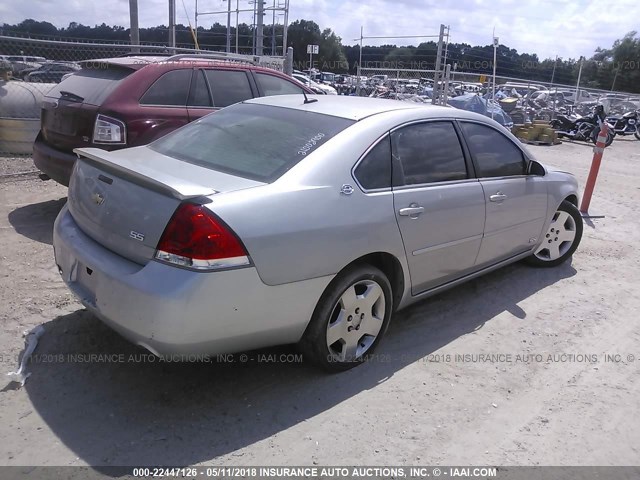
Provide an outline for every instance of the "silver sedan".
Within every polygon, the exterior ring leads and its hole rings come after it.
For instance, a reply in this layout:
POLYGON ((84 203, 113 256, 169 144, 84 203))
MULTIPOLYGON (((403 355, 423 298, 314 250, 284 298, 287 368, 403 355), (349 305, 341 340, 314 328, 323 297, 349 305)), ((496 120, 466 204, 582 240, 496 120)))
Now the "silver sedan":
POLYGON ((92 148, 80 149, 69 188, 68 201, 56 220, 54 231, 55 260, 65 283, 88 309, 128 339, 158 355, 222 354, 286 343, 298 343, 308 359, 330 370, 343 370, 363 362, 381 340, 394 312, 440 291, 510 263, 524 259, 535 266, 553 267, 570 258, 583 235, 576 181, 569 173, 552 171, 541 164, 505 129, 487 117, 454 109, 367 98, 293 95, 255 99, 231 106, 192 123, 146 146, 110 152, 92 148))

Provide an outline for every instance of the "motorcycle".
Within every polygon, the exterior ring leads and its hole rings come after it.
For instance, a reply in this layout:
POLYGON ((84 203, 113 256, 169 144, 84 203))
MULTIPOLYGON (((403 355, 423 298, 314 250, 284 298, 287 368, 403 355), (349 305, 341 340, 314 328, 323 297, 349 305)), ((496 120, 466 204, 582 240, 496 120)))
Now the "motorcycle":
MULTIPOLYGON (((600 130, 600 123, 605 121, 604 108, 599 104, 594 110, 593 114, 575 119, 571 119, 564 115, 560 114, 555 119, 550 122, 551 127, 556 131, 559 137, 565 137, 576 140, 597 142, 597 138, 600 130)), ((605 145, 609 146, 613 141, 615 134, 611 125, 609 125, 605 145)))
POLYGON ((615 134, 624 136, 627 135, 634 135, 640 141, 640 126, 639 115, 640 109, 635 111, 631 111, 626 113, 620 117, 607 117, 606 121, 611 124, 615 134))

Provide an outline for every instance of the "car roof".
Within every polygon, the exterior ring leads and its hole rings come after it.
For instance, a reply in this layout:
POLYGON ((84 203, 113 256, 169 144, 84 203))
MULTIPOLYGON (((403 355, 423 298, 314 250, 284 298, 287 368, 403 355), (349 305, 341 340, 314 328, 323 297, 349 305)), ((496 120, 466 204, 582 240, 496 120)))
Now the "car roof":
POLYGON ((130 56, 95 59, 78 62, 84 67, 93 68, 94 65, 104 65, 108 64, 118 66, 126 67, 137 70, 145 66, 152 65, 173 65, 184 68, 200 66, 208 66, 229 68, 250 69, 257 71, 273 72, 273 69, 263 66, 233 58, 197 58, 197 55, 181 58, 172 59, 170 56, 154 55, 130 55, 130 56))
POLYGON ((360 120, 373 115, 394 111, 416 109, 428 109, 432 111, 434 116, 452 116, 452 110, 459 114, 463 111, 445 107, 384 99, 378 99, 366 97, 325 95, 311 96, 316 102, 304 104, 304 95, 282 95, 256 98, 245 101, 244 103, 264 105, 299 110, 359 121, 360 120))

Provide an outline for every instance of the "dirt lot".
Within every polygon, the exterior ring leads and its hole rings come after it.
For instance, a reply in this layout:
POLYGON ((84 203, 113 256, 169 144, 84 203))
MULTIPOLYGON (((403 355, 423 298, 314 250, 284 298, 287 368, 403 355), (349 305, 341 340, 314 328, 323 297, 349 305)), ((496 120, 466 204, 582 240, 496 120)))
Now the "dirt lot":
MULTIPOLYGON (((619 139, 607 150, 590 213, 606 216, 586 226, 583 242, 570 264, 551 270, 535 270, 518 263, 417 305, 397 315, 375 361, 343 374, 328 376, 303 363, 270 361, 296 352, 289 348, 272 349, 246 363, 162 364, 119 337, 82 309, 63 285, 53 261, 51 230, 54 218, 65 201, 66 189, 51 182, 41 182, 34 174, 0 177, 0 367, 5 373, 14 370, 23 345, 22 332, 42 323, 45 329, 24 388, 5 379, 0 386, 0 465, 130 465, 141 464, 312 465, 458 464, 495 465, 634 465, 640 457, 640 311, 639 264, 640 141, 619 139), (502 355, 490 361, 480 358, 480 354, 502 355), (140 362, 128 361, 133 353, 140 362)), ((540 160, 574 173, 584 186, 592 155, 589 145, 568 143, 553 147, 531 147, 540 160)), ((30 160, 0 160, 1 174, 33 170, 30 160)))

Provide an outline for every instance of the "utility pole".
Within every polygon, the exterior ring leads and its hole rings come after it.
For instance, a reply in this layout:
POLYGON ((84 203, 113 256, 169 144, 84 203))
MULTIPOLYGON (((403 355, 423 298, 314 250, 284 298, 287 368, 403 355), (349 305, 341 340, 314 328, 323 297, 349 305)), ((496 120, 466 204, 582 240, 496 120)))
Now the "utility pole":
POLYGON ((439 82, 440 72, 440 66, 442 53, 442 49, 444 40, 444 33, 445 25, 441 23, 440 27, 439 38, 437 50, 436 60, 434 72, 434 83, 432 100, 432 104, 438 104, 440 88, 439 82))
POLYGON ((614 89, 615 84, 620 68, 620 66, 618 66, 615 73, 611 89, 612 92, 614 89))
POLYGON ((360 95, 361 73, 362 60, 363 40, 363 26, 361 26, 361 33, 359 41, 359 59, 357 71, 357 76, 356 95, 358 96, 360 95))
POLYGON ((276 21, 276 0, 273 0, 272 22, 272 28, 271 35, 272 33, 271 44, 271 55, 274 56, 276 55, 276 31, 275 27, 276 21))
POLYGON ((169 39, 168 43, 170 48, 173 47, 175 52, 175 45, 176 47, 175 40, 176 42, 175 33, 175 27, 176 11, 175 0, 169 0, 169 39))
POLYGON ((226 0, 228 5, 227 14, 227 21, 226 42, 226 52, 229 53, 231 52, 231 0, 226 0))
POLYGON ((235 42, 235 53, 238 54, 239 52, 239 30, 238 32, 239 24, 239 0, 236 0, 236 21, 235 42))
POLYGON ((140 51, 139 45, 140 45, 139 33, 138 12, 138 4, 137 0, 129 0, 130 14, 130 41, 132 46, 131 51, 133 53, 139 53, 140 51))
POLYGON ((287 54, 284 52, 288 52, 287 40, 288 28, 288 20, 289 4, 289 0, 285 0, 285 11, 284 15, 283 36, 283 56, 287 54))
POLYGON ((264 39, 264 0, 257 0, 257 36, 256 55, 261 56, 263 55, 264 39))
POLYGON ((574 105, 578 103, 579 99, 579 87, 581 78, 581 74, 583 66, 584 61, 584 57, 580 56, 580 64, 578 77, 575 94, 575 100, 574 105))
POLYGON ((553 84, 555 73, 557 62, 558 56, 556 55, 553 68, 551 80, 551 82, 549 83, 553 84))

